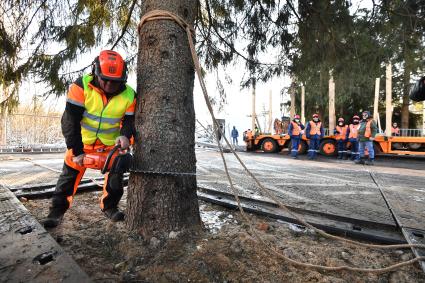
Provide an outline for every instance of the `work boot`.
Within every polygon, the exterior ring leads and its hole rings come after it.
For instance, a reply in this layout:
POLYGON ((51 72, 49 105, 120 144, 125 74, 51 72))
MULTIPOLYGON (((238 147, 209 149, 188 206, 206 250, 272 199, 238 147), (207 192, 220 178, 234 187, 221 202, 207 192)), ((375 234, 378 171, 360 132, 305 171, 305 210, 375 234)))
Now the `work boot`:
POLYGON ((65 211, 56 209, 52 209, 48 215, 45 219, 41 221, 41 224, 46 228, 54 228, 58 226, 62 220, 64 215, 65 211))
POLYGON ((110 208, 103 211, 106 216, 112 221, 114 222, 123 221, 125 216, 123 212, 119 211, 117 207, 113 207, 115 208, 110 208))
POLYGON ((343 157, 344 160, 348 160, 348 154, 344 154, 343 157))
POLYGON ((365 164, 364 158, 362 157, 360 159, 356 159, 354 162, 356 163, 354 164, 365 164))
POLYGON ((342 153, 338 153, 338 155, 337 159, 342 159, 342 153))
POLYGON ((373 166, 374 164, 374 159, 370 159, 370 157, 366 162, 365 160, 365 165, 368 165, 373 166))

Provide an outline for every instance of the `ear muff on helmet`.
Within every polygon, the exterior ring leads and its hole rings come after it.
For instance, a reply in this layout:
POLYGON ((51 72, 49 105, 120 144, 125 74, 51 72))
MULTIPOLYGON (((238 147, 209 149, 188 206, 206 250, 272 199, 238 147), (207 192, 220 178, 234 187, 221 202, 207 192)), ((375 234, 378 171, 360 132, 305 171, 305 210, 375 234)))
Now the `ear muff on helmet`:
POLYGON ((93 63, 93 68, 92 73, 97 76, 103 80, 108 80, 122 82, 127 82, 127 65, 126 63, 118 52, 107 50, 105 50, 100 52, 99 56, 96 57, 93 63))
POLYGON ((411 100, 416 101, 424 101, 425 99, 425 77, 423 77, 417 81, 411 90, 409 96, 411 100))

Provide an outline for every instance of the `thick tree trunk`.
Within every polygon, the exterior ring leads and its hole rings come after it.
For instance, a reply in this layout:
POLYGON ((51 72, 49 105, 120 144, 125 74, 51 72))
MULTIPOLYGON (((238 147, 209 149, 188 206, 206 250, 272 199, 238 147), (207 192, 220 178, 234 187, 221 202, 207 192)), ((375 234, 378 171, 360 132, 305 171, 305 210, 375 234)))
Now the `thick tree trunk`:
MULTIPOLYGON (((161 20, 144 23, 139 36, 138 71, 137 87, 138 97, 136 117, 135 167, 142 171, 171 172, 183 172, 188 173, 196 171, 196 161, 194 145, 195 117, 193 98, 194 76, 194 69, 185 31, 173 21, 161 20)), ((130 176, 128 193, 126 225, 131 230, 136 230, 147 240, 154 236, 158 238, 164 238, 172 231, 199 229, 201 225, 196 189, 196 175, 167 175, 133 172, 130 176)), ((193 25, 197 9, 197 0, 144 0, 143 5, 143 14, 156 9, 167 10, 182 17, 188 23, 193 25)))

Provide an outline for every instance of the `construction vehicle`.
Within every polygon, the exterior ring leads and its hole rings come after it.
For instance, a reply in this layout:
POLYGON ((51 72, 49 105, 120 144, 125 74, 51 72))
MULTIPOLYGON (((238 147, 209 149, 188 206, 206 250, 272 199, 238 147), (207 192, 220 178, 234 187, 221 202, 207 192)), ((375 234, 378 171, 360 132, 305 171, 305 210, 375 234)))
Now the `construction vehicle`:
MULTIPOLYGON (((375 138, 374 143, 375 154, 406 155, 420 155, 425 156, 425 136, 393 136, 387 137, 382 134, 378 134, 375 138)), ((286 133, 282 133, 278 134, 269 134, 249 135, 245 137, 247 151, 262 151, 266 153, 272 153, 284 151, 286 149, 291 147, 290 136, 286 133)), ((335 136, 331 135, 325 135, 321 140, 319 149, 321 154, 327 156, 335 156, 337 153, 337 149, 335 136)), ((309 140, 303 134, 302 140, 299 146, 298 154, 303 154, 307 152, 309 140)), ((350 142, 346 145, 350 150, 350 142)))
MULTIPOLYGON (((424 126, 423 130, 409 129, 401 129, 401 136, 392 136, 388 128, 386 135, 382 130, 378 110, 380 78, 376 78, 375 85, 374 118, 378 123, 379 130, 374 140, 374 146, 375 154, 402 155, 408 155, 425 156, 425 105, 423 111, 424 119, 424 126)), ((244 134, 244 139, 247 151, 262 151, 267 153, 280 152, 287 149, 291 149, 291 140, 287 132, 288 125, 290 120, 289 117, 282 117, 282 120, 275 119, 274 124, 275 134, 254 133, 244 134)), ((333 156, 337 154, 337 144, 335 136, 330 135, 329 131, 325 129, 325 135, 320 142, 319 150, 322 155, 329 156, 333 156)), ((386 124, 389 128, 391 124, 392 109, 391 98, 391 82, 392 78, 391 69, 391 65, 388 64, 386 74, 386 124)), ((303 154, 307 152, 309 142, 304 133, 298 149, 299 154, 303 154)), ((253 88, 253 104, 251 117, 252 119, 252 129, 259 122, 255 110, 255 88, 253 88)), ((291 103, 290 114, 292 118, 295 114, 295 92, 292 86, 289 91, 291 98, 291 103)), ((332 76, 329 81, 329 101, 335 101, 335 86, 332 76)), ((304 110, 305 92, 304 86, 301 86, 301 121, 305 120, 304 110)), ((329 103, 329 117, 333 117, 332 125, 334 123, 335 115, 335 104, 329 103)), ((348 141, 346 149, 350 150, 350 144, 348 141)), ((283 103, 281 103, 281 111, 283 114, 282 107, 283 103)), ((270 108, 271 110, 272 104, 270 99, 270 108)), ((281 94, 281 99, 283 102, 283 97, 281 94)), ((333 125, 331 131, 333 133, 333 125)))

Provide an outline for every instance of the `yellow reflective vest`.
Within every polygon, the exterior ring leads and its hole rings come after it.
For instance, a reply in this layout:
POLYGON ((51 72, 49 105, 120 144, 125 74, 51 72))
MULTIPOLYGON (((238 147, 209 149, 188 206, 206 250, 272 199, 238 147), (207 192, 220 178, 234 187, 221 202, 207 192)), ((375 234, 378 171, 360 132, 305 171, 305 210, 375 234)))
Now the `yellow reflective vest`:
POLYGON ((133 89, 127 85, 125 90, 118 94, 112 97, 108 100, 104 94, 100 93, 88 84, 93 80, 93 76, 89 75, 85 75, 83 78, 84 102, 85 111, 81 123, 81 131, 83 143, 89 145, 94 144, 98 138, 104 145, 111 146, 115 144, 115 140, 120 134, 120 124, 122 119, 125 115, 127 110, 133 102, 135 98, 135 93, 133 89))

